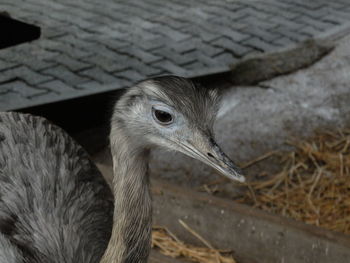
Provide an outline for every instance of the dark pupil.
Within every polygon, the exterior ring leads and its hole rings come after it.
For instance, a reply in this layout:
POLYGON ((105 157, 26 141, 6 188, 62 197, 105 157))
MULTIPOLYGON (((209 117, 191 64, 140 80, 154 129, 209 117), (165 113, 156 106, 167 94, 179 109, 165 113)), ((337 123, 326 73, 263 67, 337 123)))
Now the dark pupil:
POLYGON ((172 117, 171 114, 168 113, 160 110, 155 110, 155 115, 156 117, 160 122, 167 123, 172 121, 172 117))

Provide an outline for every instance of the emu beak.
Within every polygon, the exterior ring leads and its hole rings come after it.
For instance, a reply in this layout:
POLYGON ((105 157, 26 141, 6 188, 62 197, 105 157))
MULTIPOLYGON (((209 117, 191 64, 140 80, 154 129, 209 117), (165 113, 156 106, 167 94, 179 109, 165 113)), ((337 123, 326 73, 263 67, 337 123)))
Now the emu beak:
POLYGON ((225 176, 232 180, 237 181, 243 183, 245 182, 245 177, 242 173, 240 169, 234 164, 220 148, 212 138, 207 139, 201 138, 205 140, 198 141, 198 139, 196 143, 180 143, 185 148, 184 153, 207 164, 215 169, 225 176))

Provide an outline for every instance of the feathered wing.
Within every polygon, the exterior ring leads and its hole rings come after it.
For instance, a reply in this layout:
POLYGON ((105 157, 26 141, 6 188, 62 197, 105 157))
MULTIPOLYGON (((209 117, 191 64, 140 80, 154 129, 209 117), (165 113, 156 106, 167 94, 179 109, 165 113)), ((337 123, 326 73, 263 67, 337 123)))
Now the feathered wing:
POLYGON ((61 263, 98 262, 102 255, 109 241, 112 224, 113 208, 113 197, 104 179, 83 149, 61 129, 51 124, 43 118, 17 113, 0 113, 0 262, 30 262, 61 263), (15 260, 13 254, 18 256, 15 260))

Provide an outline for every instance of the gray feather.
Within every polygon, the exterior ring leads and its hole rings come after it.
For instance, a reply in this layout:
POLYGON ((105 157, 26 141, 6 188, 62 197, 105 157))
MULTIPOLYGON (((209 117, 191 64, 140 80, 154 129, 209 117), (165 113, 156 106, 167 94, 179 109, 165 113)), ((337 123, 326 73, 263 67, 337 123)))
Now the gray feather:
POLYGON ((95 166, 89 159, 87 153, 78 145, 62 130, 42 118, 16 113, 0 113, 0 256, 1 262, 22 262, 19 257, 14 259, 13 254, 21 255, 25 262, 68 262, 98 262, 102 255, 109 241, 112 223, 113 200, 112 195, 107 185, 95 166))

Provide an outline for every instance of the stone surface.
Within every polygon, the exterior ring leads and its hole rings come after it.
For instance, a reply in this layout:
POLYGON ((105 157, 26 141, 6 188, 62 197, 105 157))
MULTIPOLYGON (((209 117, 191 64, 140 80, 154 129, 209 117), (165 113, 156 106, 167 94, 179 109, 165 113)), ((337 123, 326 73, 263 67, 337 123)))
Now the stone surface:
POLYGON ((230 64, 250 54, 274 50, 318 35, 343 25, 350 20, 350 3, 343 0, 315 0, 311 1, 297 0, 265 0, 244 1, 178 0, 172 1, 150 0, 141 1, 133 0, 105 0, 102 5, 99 0, 82 1, 2 0, 0 8, 10 13, 14 18, 38 25, 42 28, 42 36, 39 40, 0 51, 0 110, 11 110, 65 99, 127 86, 142 78, 167 73, 195 76, 199 74, 212 73, 216 70, 228 70, 230 64), (31 96, 39 87, 46 87, 45 93, 31 96), (63 92, 57 91, 59 81, 72 89, 71 93, 63 84, 63 92), (24 83, 10 90, 9 85, 13 86, 17 83, 24 83), (86 91, 76 91, 86 87, 86 91))

